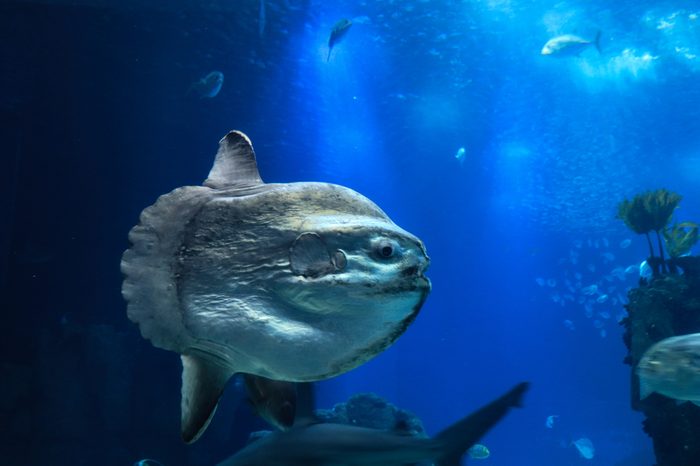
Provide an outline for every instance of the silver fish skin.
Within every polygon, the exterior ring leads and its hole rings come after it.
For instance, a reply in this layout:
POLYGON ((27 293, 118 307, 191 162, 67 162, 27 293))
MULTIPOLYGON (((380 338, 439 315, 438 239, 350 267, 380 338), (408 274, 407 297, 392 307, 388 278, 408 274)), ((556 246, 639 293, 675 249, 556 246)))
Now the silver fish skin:
POLYGON ((645 352, 636 369, 637 374, 640 380, 640 398, 644 399, 653 393, 658 393, 682 402, 688 401, 700 406, 700 333, 696 333, 667 338, 656 343, 645 352))
POLYGON ((590 47, 596 48, 600 54, 601 51, 600 46, 600 30, 593 40, 587 40, 574 34, 565 34, 549 39, 542 48, 541 54, 545 56, 566 57, 578 56, 586 49, 590 47))

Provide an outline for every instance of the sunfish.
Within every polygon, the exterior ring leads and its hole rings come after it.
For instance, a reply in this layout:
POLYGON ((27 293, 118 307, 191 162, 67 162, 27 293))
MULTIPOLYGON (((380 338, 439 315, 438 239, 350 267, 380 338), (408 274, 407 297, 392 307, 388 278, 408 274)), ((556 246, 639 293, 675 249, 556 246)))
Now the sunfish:
POLYGON ((578 36, 570 34, 561 35, 548 40, 543 47, 541 51, 541 55, 563 57, 578 56, 582 51, 591 46, 594 46, 601 54, 600 41, 601 32, 598 31, 593 41, 586 40, 578 36))
POLYGON ((643 399, 655 392, 680 401, 689 401, 700 406, 700 333, 696 333, 667 338, 656 343, 645 352, 638 365, 636 371, 640 380, 640 397, 643 399))
POLYGON ((332 423, 320 423, 313 417, 310 384, 302 384, 299 388, 300 403, 298 415, 293 427, 285 432, 274 432, 250 444, 223 462, 218 466, 337 466, 341 465, 384 466, 401 466, 435 460, 438 466, 459 466, 461 458, 479 439, 502 419, 512 407, 521 407, 521 400, 528 387, 528 383, 521 383, 505 394, 449 427, 432 439, 408 435, 404 432, 396 432, 332 423))
POLYGON ((344 38, 347 33, 352 25, 352 21, 348 19, 342 19, 335 23, 332 29, 329 37, 328 46, 328 52, 327 61, 329 61, 333 47, 344 38))
POLYGON ((122 255, 121 270, 125 276, 122 290, 129 318, 139 325, 142 335, 155 346, 180 353, 183 365, 182 386, 182 438, 187 442, 195 441, 207 426, 228 379, 237 372, 297 383, 334 377, 364 363, 391 345, 414 320, 430 290, 430 282, 424 273, 430 262, 423 244, 418 238, 395 225, 379 207, 359 193, 338 185, 310 182, 266 184, 261 180, 251 142, 242 132, 232 131, 221 140, 215 162, 203 186, 184 186, 160 197, 156 203, 142 211, 139 224, 128 233, 132 246, 122 255))

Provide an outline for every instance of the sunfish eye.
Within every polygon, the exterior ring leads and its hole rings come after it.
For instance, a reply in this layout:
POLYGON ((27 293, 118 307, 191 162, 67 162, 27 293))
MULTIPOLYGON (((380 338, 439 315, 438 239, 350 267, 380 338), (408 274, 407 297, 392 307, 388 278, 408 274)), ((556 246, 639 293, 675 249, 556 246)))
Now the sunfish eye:
POLYGON ((374 250, 379 257, 383 259, 387 259, 392 257, 396 255, 398 251, 398 246, 394 241, 383 239, 376 242, 374 246, 374 250))

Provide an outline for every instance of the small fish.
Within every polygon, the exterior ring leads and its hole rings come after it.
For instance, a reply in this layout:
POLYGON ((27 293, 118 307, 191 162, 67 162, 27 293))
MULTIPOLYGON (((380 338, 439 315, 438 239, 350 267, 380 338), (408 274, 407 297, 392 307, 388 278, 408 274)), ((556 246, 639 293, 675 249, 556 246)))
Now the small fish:
POLYGON ((622 281, 626 279, 625 271, 626 270, 621 267, 616 267, 611 271, 611 275, 615 278, 622 281))
POLYGON ((553 278, 551 278, 547 280, 547 285, 550 287, 556 287, 557 281, 553 278))
POLYGON ((556 421, 559 417, 559 415, 549 415, 551 416, 547 416, 546 420, 545 425, 547 428, 552 429, 554 426, 556 421))
POLYGON ((575 325, 571 320, 567 319, 563 321, 565 327, 570 330, 575 330, 575 325))
POLYGON ((582 289, 581 291, 584 295, 588 295, 589 296, 595 294, 598 290, 598 289, 597 285, 593 284, 582 289))
POLYGON ((546 282, 544 278, 538 277, 535 280, 538 285, 542 287, 546 284, 546 282))
POLYGON ((639 266, 635 265, 631 265, 626 268, 625 269, 625 274, 633 274, 638 272, 639 270, 639 266))
POLYGON ((574 441, 572 443, 577 449, 582 457, 586 459, 593 459, 595 453, 595 449, 593 444, 590 439, 584 437, 574 441))
POLYGON ((461 163, 463 163, 466 153, 466 151, 464 147, 460 147, 457 152, 456 151, 455 158, 461 163))
POLYGON ((631 244, 631 240, 629 239, 625 239, 620 242, 619 247, 623 249, 628 248, 631 244))
POLYGON ((468 454, 470 458, 477 459, 487 459, 490 455, 490 451, 485 445, 481 444, 475 444, 467 450, 467 454, 468 454))
POLYGON ((137 461, 132 465, 135 466, 163 466, 162 463, 152 459, 142 459, 137 461))
POLYGON ((335 23, 331 31, 328 43, 328 52, 327 61, 329 61, 333 47, 343 39, 352 25, 352 21, 344 18, 335 23))
POLYGON ((606 294, 602 294, 596 298, 596 302, 600 304, 602 304, 606 302, 608 300, 609 296, 606 294))
POLYGON ((591 46, 594 46, 601 54, 600 41, 601 32, 598 31, 593 41, 587 40, 575 35, 569 34, 561 35, 550 39, 546 42, 541 51, 541 55, 564 57, 579 56, 582 51, 591 46))
POLYGON ((224 74, 219 71, 212 71, 204 77, 193 83, 187 93, 194 92, 201 98, 212 98, 217 96, 221 89, 224 81, 224 74))
POLYGON ((644 399, 655 392, 682 402, 689 401, 700 406, 700 333, 696 333, 667 338, 656 343, 645 352, 638 365, 636 371, 640 381, 640 398, 644 399))

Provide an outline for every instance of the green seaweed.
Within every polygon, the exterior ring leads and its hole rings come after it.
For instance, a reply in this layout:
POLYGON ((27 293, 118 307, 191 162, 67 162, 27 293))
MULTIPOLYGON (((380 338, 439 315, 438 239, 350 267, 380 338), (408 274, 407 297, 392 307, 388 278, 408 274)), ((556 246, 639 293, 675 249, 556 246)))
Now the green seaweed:
MULTIPOLYGON (((651 239, 649 235, 652 231, 656 233, 659 253, 658 257, 663 273, 668 271, 664 258, 663 246, 660 233, 667 227, 675 210, 682 199, 681 195, 665 189, 659 189, 654 191, 650 191, 634 196, 632 200, 624 199, 618 206, 617 218, 621 218, 631 230, 638 234, 642 234, 646 236, 650 252, 650 262, 654 262, 655 256, 651 239)), ((657 268, 653 267, 654 275, 659 276, 657 268)))
POLYGON ((698 224, 691 222, 682 222, 664 230, 663 233, 668 253, 671 258, 676 258, 689 253, 693 246, 697 243, 700 238, 698 224))

